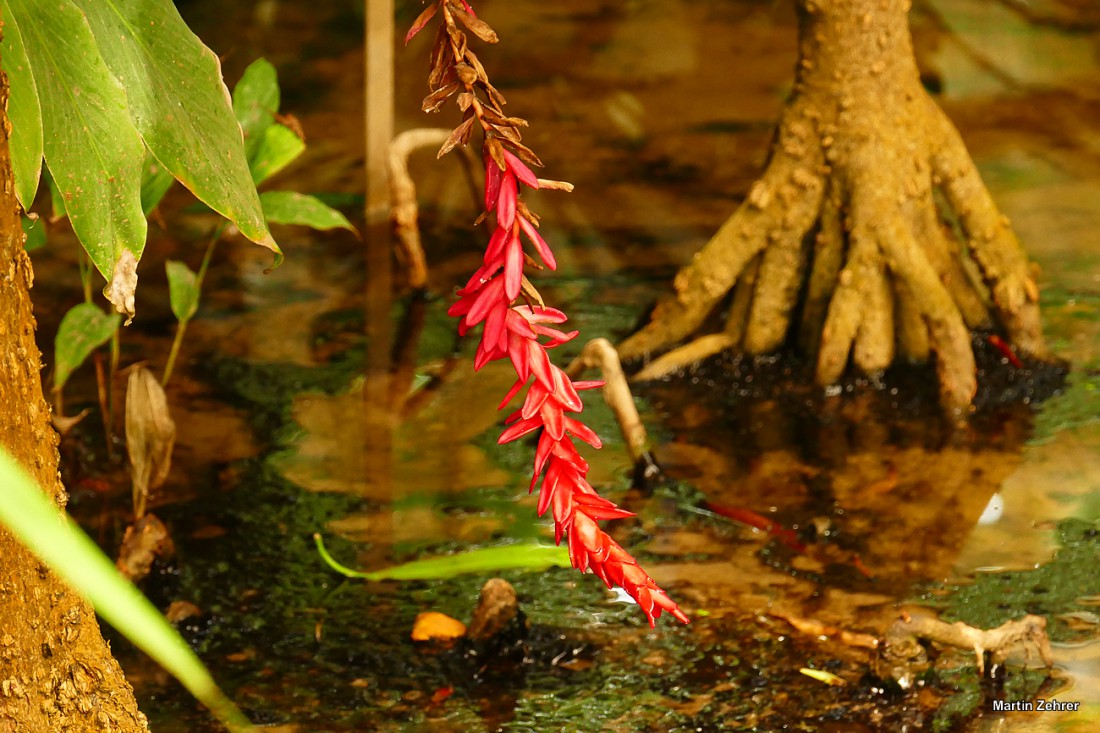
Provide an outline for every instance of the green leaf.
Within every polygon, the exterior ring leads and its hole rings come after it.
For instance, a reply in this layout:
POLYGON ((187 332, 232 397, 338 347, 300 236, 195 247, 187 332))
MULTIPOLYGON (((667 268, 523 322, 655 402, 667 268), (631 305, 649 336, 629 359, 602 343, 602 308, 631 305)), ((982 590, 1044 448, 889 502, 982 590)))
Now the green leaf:
POLYGON ((141 204, 146 217, 157 207, 175 180, 174 176, 150 154, 147 153, 143 169, 141 181, 141 204))
POLYGON ((255 153, 250 159, 249 163, 254 183, 258 185, 286 167, 304 151, 306 145, 293 131, 282 125, 274 124, 264 130, 255 153))
POLYGON ((49 192, 51 204, 51 212, 50 221, 53 223, 61 219, 65 218, 66 214, 64 200, 61 193, 58 189, 48 168, 42 169, 42 179, 45 183, 49 192))
POLYGON ((81 365, 94 350, 106 342, 118 328, 121 319, 118 313, 106 313, 92 303, 80 303, 67 312, 60 323, 55 340, 55 354, 56 364, 54 378, 54 391, 61 390, 72 372, 81 365))
POLYGON ((316 197, 289 191, 274 191, 261 193, 260 198, 264 213, 269 223, 286 224, 307 226, 317 230, 327 230, 337 228, 343 228, 356 233, 356 230, 341 212, 326 205, 316 197))
POLYGON ((328 553, 319 534, 315 534, 314 539, 319 553, 328 565, 345 576, 373 581, 442 579, 468 573, 481 573, 512 569, 539 571, 554 567, 570 567, 571 563, 567 547, 531 543, 511 544, 477 549, 448 556, 419 560, 371 572, 356 571, 341 565, 328 553))
POLYGON ((149 601, 130 583, 121 576, 114 565, 66 514, 65 521, 59 521, 59 511, 32 479, 8 454, 5 449, 0 448, 0 483, 4 491, 4 499, 0 504, 0 520, 20 541, 76 591, 91 603, 99 615, 165 668, 234 732, 244 733, 255 730, 237 707, 226 697, 193 651, 149 601))
POLYGON ((10 89, 7 113, 12 126, 9 144, 17 196, 24 210, 29 210, 37 190, 42 167, 43 141, 41 111, 37 88, 18 25, 4 1, 0 3, 4 22, 3 37, 0 41, 0 58, 8 76, 10 89))
MULTIPOLYGON (((63 197, 74 232, 100 272, 110 281, 124 251, 129 251, 135 261, 140 258, 146 240, 146 220, 140 209, 140 170, 143 154, 142 142, 128 115, 126 91, 105 65, 84 15, 70 0, 56 0, 47 3, 36 0, 6 0, 6 15, 19 27, 37 86, 44 130, 43 147, 46 162, 63 197)), ((116 307, 125 304, 128 288, 113 294, 116 307)))
POLYGON ((280 107, 280 91, 278 86, 276 70, 272 64, 261 58, 250 64, 233 90, 232 100, 234 113, 243 130, 246 149, 249 161, 251 161, 264 133, 274 122, 274 117, 280 107))
POLYGON ((153 155, 199 199, 234 223, 245 237, 272 250, 281 262, 282 254, 266 227, 255 188, 251 184, 241 131, 235 120, 217 57, 187 27, 170 0, 76 0, 83 9, 108 67, 126 88, 132 120, 153 155))
POLYGON ((165 267, 170 290, 170 302, 171 308, 178 321, 182 323, 190 320, 196 312, 199 304, 200 288, 196 273, 192 271, 183 262, 170 260, 165 262, 165 267))
POLYGON ((29 252, 42 248, 46 243, 46 227, 44 222, 40 218, 32 219, 25 215, 21 215, 21 221, 22 229, 26 237, 24 244, 25 251, 29 252))

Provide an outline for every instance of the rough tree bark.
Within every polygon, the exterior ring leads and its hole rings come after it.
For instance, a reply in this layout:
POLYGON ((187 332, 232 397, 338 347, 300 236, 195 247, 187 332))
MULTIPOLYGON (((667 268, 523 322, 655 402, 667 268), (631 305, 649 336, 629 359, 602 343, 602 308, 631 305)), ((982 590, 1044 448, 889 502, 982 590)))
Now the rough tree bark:
MULTIPOLYGON (((148 730, 145 716, 138 711, 132 690, 101 634, 93 609, 59 580, 6 531, 0 530, 0 732, 128 733, 148 730)), ((11 169, 8 141, 11 127, 6 115, 8 88, 6 76, 0 73, 0 442, 62 508, 67 497, 58 474, 58 438, 50 423, 50 410, 44 398, 40 378, 40 356, 34 337, 35 324, 29 294, 33 279, 30 260, 25 253, 11 169)))
POLYGON ((862 372, 878 373, 899 357, 922 362, 934 355, 944 406, 958 410, 969 404, 977 388, 969 330, 988 327, 1003 331, 1017 350, 1041 358, 1047 355, 1039 320, 1038 293, 1028 261, 1006 219, 999 213, 953 125, 921 86, 907 21, 909 0, 799 0, 800 57, 794 88, 780 121, 766 170, 734 214, 674 280, 674 293, 660 302, 647 325, 618 348, 623 359, 650 355, 691 337, 732 291, 723 332, 701 336, 650 363, 637 377, 649 379, 727 348, 754 354, 776 351, 792 335, 803 350, 816 357, 816 381, 823 386, 837 381, 851 359, 862 372))

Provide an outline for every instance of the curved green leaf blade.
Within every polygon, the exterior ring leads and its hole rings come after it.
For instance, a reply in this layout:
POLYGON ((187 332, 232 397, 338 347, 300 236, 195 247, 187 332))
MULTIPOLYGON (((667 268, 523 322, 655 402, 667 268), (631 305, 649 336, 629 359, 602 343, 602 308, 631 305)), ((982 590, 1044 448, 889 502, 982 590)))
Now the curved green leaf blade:
POLYGON ((54 391, 61 390, 72 372, 81 365, 94 350, 106 342, 118 328, 121 319, 118 313, 106 313, 92 303, 81 303, 69 310, 62 319, 55 337, 55 355, 56 363, 54 379, 54 391))
POLYGON ((170 291, 170 306, 178 321, 182 323, 190 320, 197 311, 200 293, 200 289, 196 273, 190 270, 184 262, 170 260, 164 263, 170 291))
POLYGON ((314 538, 317 549, 322 558, 331 568, 347 577, 360 578, 372 581, 444 579, 467 573, 481 573, 512 569, 539 571, 554 567, 571 567, 568 548, 529 542, 476 549, 447 556, 419 560, 371 572, 356 571, 340 564, 328 553, 319 534, 315 534, 314 538))
POLYGON ((10 89, 7 113, 12 125, 9 143, 17 196, 24 210, 29 210, 38 188, 42 165, 43 141, 41 111, 37 89, 17 22, 9 10, 6 2, 0 1, 0 9, 4 21, 3 36, 0 42, 0 59, 8 76, 10 89))
POLYGON ((304 151, 305 143, 290 129, 280 124, 273 124, 266 128, 260 136, 257 147, 249 162, 252 178, 257 186, 286 167, 304 151))
POLYGON ((353 232, 357 231, 341 212, 328 206, 313 196, 287 191, 273 191, 261 193, 260 198, 264 213, 269 223, 286 224, 307 226, 317 230, 327 230, 337 228, 343 228, 353 232))
MULTIPOLYGON (((140 258, 146 239, 147 223, 140 206, 140 173, 144 148, 127 110, 125 90, 104 63, 83 13, 69 0, 44 3, 37 0, 6 0, 10 16, 19 27, 38 91, 44 128, 43 147, 46 163, 61 194, 75 234, 102 275, 111 282, 118 262, 127 250, 135 261, 140 258)), ((132 299, 132 286, 127 284, 113 290, 110 298, 117 308, 125 308, 132 299)))
POLYGON ((196 655, 166 620, 134 586, 123 578, 112 563, 70 518, 60 521, 59 510, 4 449, 0 447, 0 484, 3 488, 4 501, 0 502, 0 520, 26 546, 75 590, 92 604, 100 615, 179 680, 187 689, 233 731, 243 733, 255 730, 237 707, 224 695, 196 655))
POLYGON ((247 164, 241 130, 233 114, 217 56, 189 30, 170 0, 76 0, 85 13, 107 65, 126 87, 132 119, 152 154, 185 186, 202 201, 234 223, 245 237, 272 250, 281 261, 281 252, 266 227, 247 164))

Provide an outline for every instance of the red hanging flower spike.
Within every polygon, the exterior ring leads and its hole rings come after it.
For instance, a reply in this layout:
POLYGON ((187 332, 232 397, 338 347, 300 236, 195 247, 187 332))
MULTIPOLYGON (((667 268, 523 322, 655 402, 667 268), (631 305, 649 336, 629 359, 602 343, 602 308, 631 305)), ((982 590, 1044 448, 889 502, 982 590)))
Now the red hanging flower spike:
POLYGON ((590 570, 609 586, 620 586, 637 601, 651 626, 664 611, 686 624, 690 620, 628 553, 599 527, 598 521, 634 516, 599 495, 586 480, 589 465, 577 451, 574 438, 598 449, 602 443, 594 431, 574 416, 584 409, 578 392, 603 385, 599 381, 575 382, 550 360, 548 350, 571 340, 578 334, 553 328, 568 319, 562 311, 541 305, 515 305, 524 288, 523 265, 536 262, 524 250, 524 238, 547 269, 557 269, 552 251, 538 231, 538 219, 523 203, 520 186, 572 190, 569 184, 538 179, 529 166, 542 166, 536 155, 522 143, 519 128, 527 125, 526 121, 503 114, 504 98, 491 84, 456 21, 479 38, 490 43, 497 41, 496 33, 476 15, 466 0, 438 0, 421 13, 406 36, 406 43, 438 15, 443 19, 431 57, 430 93, 423 103, 424 111, 435 111, 454 94, 464 117, 439 154, 469 142, 475 118, 484 133, 485 191, 485 217, 494 215, 494 231, 487 245, 482 265, 458 293, 459 299, 447 312, 460 318, 458 332, 463 335, 483 325, 474 363, 476 370, 491 361, 509 358, 518 378, 497 409, 502 409, 526 388, 523 404, 506 418, 506 427, 497 442, 503 444, 539 431, 530 491, 539 488, 538 515, 550 511, 554 521, 556 543, 566 539, 573 566, 582 572, 590 570))

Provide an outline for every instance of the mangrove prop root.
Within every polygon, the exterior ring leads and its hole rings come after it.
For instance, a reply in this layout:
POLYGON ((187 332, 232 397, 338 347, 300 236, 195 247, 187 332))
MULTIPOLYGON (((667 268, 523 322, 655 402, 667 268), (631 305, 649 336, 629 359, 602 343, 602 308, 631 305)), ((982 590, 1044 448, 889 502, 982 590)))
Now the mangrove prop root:
POLYGON ((906 664, 924 656, 918 640, 924 640, 974 651, 979 676, 985 673, 985 656, 988 652, 994 665, 1002 664, 1012 653, 1022 651, 1030 662, 1034 652, 1048 669, 1054 664, 1044 616, 1030 615, 1007 622, 993 629, 984 630, 970 626, 962 622, 948 623, 927 615, 912 615, 895 621, 887 631, 882 660, 897 676, 897 671, 906 669, 906 664))
MULTIPOLYGON (((403 132, 395 137, 387 147, 386 156, 390 202, 390 217, 408 273, 409 286, 421 290, 427 287, 428 272, 418 224, 418 207, 415 184, 409 172, 409 158, 412 153, 422 148, 437 148, 447 141, 452 131, 445 128, 417 128, 403 132)), ((468 169, 471 164, 469 151, 463 148, 463 160, 468 169)), ((475 193, 475 204, 479 205, 475 193)))
POLYGON ((591 339, 566 369, 566 374, 575 379, 586 369, 598 368, 604 381, 603 396, 613 413, 635 464, 643 462, 654 465, 650 453, 647 431, 640 417, 614 345, 605 338, 591 339))
POLYGON ((1004 216, 998 211, 954 127, 920 84, 907 23, 908 3, 898 0, 800 0, 800 59, 795 86, 779 124, 768 165, 743 202, 707 244, 676 274, 673 293, 659 302, 646 326, 618 346, 621 358, 649 358, 692 337, 696 339, 644 367, 639 378, 656 378, 724 348, 738 348, 752 355, 774 351, 795 334, 798 345, 816 358, 815 380, 824 387, 839 379, 850 361, 872 375, 890 365, 898 355, 913 361, 934 356, 944 407, 956 411, 967 407, 977 388, 969 329, 1000 328, 1016 349, 1040 358, 1048 356, 1039 323, 1038 292, 1029 263, 1004 216), (734 289, 724 334, 699 334, 703 322, 734 289), (759 272, 746 272, 757 261, 759 272))

